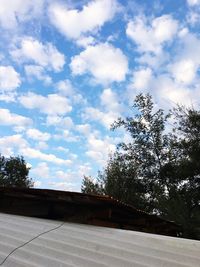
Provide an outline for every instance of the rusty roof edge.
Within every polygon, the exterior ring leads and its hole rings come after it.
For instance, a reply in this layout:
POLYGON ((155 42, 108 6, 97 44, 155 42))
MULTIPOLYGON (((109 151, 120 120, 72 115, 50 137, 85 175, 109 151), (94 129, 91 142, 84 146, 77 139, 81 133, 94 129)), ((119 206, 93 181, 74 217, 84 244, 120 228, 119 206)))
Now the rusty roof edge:
POLYGON ((67 191, 58 190, 50 189, 30 188, 10 187, 4 187, 0 186, 0 192, 3 192, 7 193, 12 192, 16 193, 18 192, 35 194, 36 192, 36 195, 41 196, 58 197, 59 195, 66 196, 77 196, 89 198, 96 200, 105 201, 105 202, 110 201, 110 204, 114 204, 119 207, 127 208, 131 211, 137 212, 144 215, 148 217, 154 218, 154 219, 173 224, 179 226, 175 222, 171 221, 161 218, 157 215, 153 214, 150 214, 144 211, 138 209, 133 206, 122 201, 116 199, 111 196, 107 195, 88 194, 79 192, 67 191))

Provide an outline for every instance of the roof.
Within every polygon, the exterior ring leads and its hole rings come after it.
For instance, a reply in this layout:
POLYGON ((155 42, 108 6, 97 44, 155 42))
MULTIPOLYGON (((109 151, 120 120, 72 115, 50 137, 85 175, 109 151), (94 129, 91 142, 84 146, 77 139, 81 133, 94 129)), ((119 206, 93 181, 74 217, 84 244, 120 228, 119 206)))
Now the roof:
POLYGON ((74 266, 99 267, 107 266, 124 267, 158 267, 162 266, 169 267, 199 267, 200 257, 200 241, 189 240, 171 237, 124 230, 101 227, 58 221, 20 216, 0 213, 0 266, 31 267, 41 266, 56 267, 69 267, 74 266))
POLYGON ((10 188, 0 187, 0 212, 4 212, 8 213, 49 219, 60 220, 103 226, 111 227, 130 230, 136 230, 146 232, 176 236, 180 233, 180 227, 173 223, 162 219, 154 215, 150 215, 131 206, 107 196, 101 196, 72 192, 53 190, 18 188, 10 188))

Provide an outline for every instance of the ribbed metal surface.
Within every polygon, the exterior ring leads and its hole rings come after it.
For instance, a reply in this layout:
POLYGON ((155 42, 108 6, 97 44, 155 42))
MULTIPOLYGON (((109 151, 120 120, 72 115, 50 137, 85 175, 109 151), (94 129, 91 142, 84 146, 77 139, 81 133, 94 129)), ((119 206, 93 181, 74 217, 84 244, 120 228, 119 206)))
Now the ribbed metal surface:
POLYGON ((84 266, 88 267, 103 266, 115 266, 124 267, 122 266, 139 267, 149 266, 156 267, 176 267, 193 266, 200 267, 200 242, 196 241, 162 236, 130 231, 70 223, 65 223, 47 220, 4 214, 0 214, 0 262, 2 262, 8 254, 16 248, 40 234, 60 226, 60 227, 42 235, 12 253, 1 266, 23 267, 36 266, 47 267, 68 266, 84 266))

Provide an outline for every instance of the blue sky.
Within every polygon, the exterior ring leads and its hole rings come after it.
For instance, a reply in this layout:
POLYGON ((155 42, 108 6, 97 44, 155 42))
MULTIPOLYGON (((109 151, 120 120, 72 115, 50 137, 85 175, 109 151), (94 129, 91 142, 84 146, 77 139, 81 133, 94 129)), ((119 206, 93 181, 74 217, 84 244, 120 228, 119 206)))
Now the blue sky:
POLYGON ((200 87, 199 69, 200 65, 200 38, 199 34, 200 12, 200 0, 167 0, 163 1, 135 0, 95 0, 91 1, 45 0, 0 0, 0 141, 1 153, 6 156, 15 155, 23 155, 26 161, 31 168, 30 175, 33 179, 36 187, 76 191, 80 190, 81 181, 84 174, 95 176, 98 169, 102 169, 106 162, 109 153, 113 152, 120 141, 129 141, 129 136, 122 130, 112 133, 110 129, 110 124, 119 117, 131 114, 131 106, 136 95, 141 92, 150 92, 158 106, 167 109, 171 107, 177 103, 199 107, 200 87))

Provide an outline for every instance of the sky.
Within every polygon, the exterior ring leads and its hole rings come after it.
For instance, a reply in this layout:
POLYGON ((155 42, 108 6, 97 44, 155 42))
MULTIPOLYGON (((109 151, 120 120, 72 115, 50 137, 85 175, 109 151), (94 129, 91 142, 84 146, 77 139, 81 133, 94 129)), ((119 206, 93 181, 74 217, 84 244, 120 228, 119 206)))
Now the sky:
POLYGON ((200 94, 200 0, 120 0, 94 0, 90 1, 56 0, 0 0, 0 153, 6 157, 22 155, 31 169, 30 176, 35 183, 35 187, 74 191, 80 191, 83 175, 95 176, 98 170, 102 170, 106 163, 109 154, 114 152, 119 142, 127 142, 131 139, 124 130, 120 129, 114 132, 110 130, 110 126, 117 118, 132 115, 132 107, 135 96, 141 92, 151 94, 157 106, 166 110, 177 104, 182 104, 199 108, 200 94))

